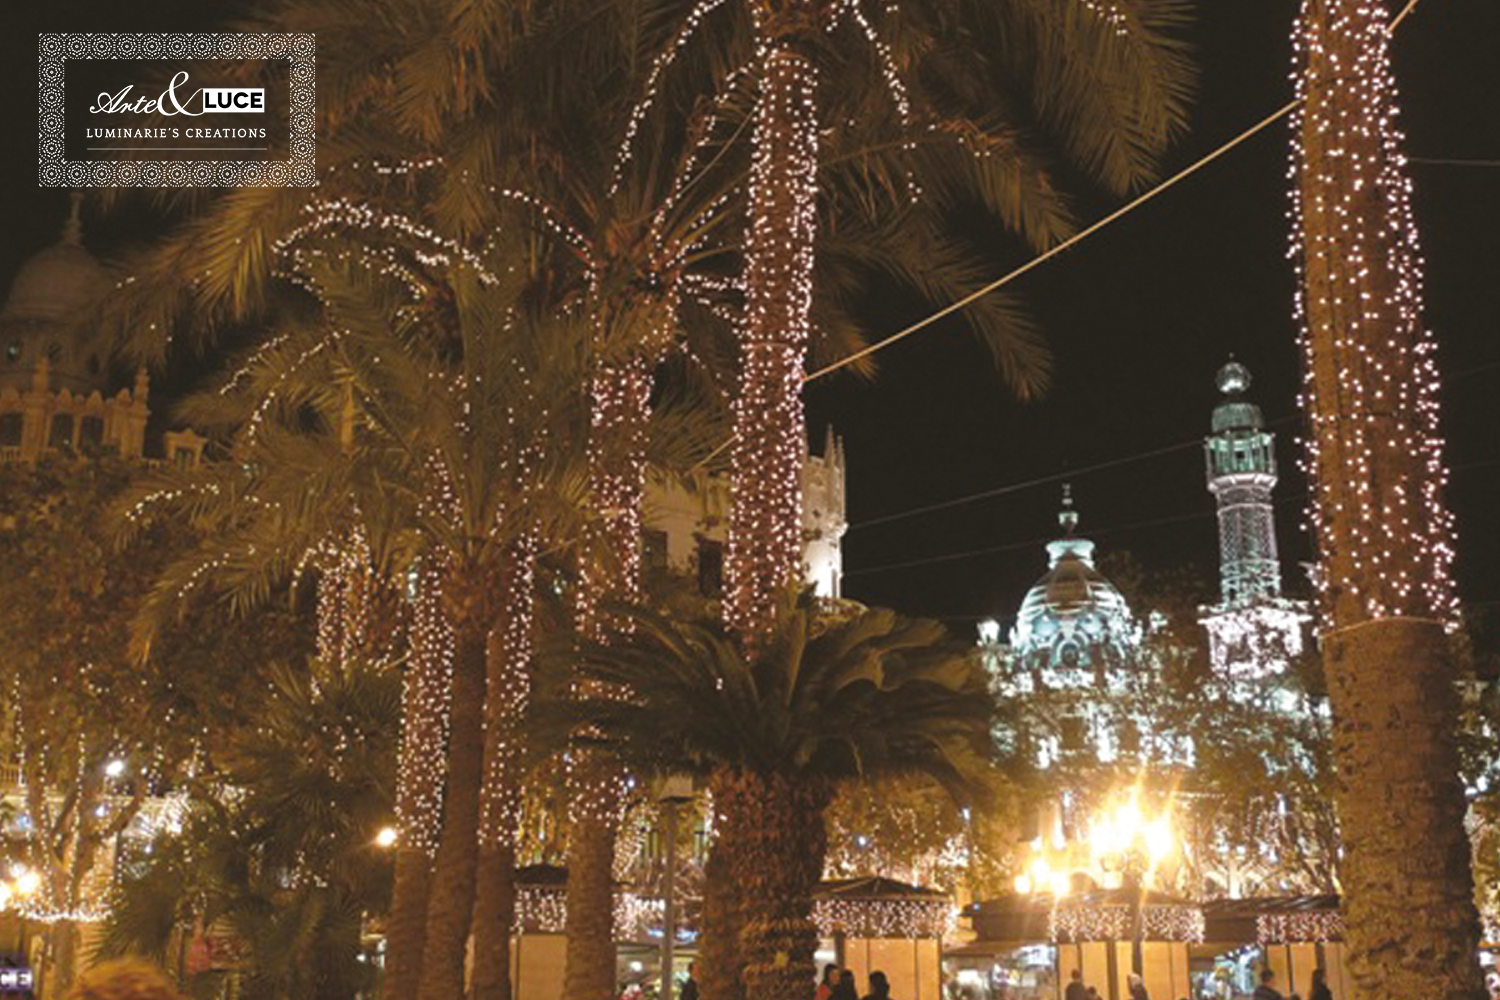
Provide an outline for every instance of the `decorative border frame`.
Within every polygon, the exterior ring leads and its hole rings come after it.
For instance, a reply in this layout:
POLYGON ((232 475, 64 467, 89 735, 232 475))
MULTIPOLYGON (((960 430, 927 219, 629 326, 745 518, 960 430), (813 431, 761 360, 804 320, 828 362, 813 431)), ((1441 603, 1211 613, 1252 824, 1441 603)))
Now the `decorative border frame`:
POLYGON ((310 33, 44 33, 39 35, 39 183, 41 187, 310 187, 318 184, 315 153, 316 103, 314 89, 315 36, 310 33), (290 62, 290 146, 287 160, 115 160, 67 160, 64 138, 64 93, 65 65, 68 58, 179 60, 285 59, 290 62))

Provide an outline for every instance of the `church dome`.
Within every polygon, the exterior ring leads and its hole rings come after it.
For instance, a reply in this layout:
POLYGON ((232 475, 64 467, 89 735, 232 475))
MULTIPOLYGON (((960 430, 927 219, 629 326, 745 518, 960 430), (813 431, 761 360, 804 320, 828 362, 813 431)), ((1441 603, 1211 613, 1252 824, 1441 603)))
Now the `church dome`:
POLYGON ((1073 536, 1078 518, 1065 491, 1063 512, 1058 516, 1066 535, 1048 544, 1049 570, 1031 589, 1023 600, 1011 638, 1011 650, 1018 667, 1091 670, 1125 665, 1138 643, 1139 631, 1124 597, 1094 565, 1094 542, 1073 536))
POLYGON ((80 320, 103 296, 110 286, 111 274, 83 245, 77 200, 59 241, 28 259, 16 275, 0 313, 0 384, 26 389, 39 359, 48 359, 57 387, 78 391, 100 387, 103 375, 101 355, 80 320))

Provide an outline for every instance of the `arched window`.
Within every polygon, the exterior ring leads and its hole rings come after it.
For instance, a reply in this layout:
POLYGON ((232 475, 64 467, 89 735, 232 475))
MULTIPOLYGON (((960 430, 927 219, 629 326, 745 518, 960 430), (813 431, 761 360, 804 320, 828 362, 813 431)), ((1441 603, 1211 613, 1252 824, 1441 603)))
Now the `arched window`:
POLYGON ((61 413, 54 415, 51 425, 47 446, 51 448, 59 448, 70 449, 73 445, 74 417, 70 414, 61 413))
POLYGON ((102 417, 95 415, 83 416, 80 422, 79 433, 79 446, 81 450, 97 451, 101 448, 103 443, 104 423, 102 417))

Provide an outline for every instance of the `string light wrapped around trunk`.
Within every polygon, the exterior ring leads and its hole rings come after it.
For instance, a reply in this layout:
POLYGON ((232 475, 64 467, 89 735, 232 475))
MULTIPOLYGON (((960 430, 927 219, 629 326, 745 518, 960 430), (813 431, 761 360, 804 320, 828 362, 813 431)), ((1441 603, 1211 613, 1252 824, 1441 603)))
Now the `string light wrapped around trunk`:
POLYGON ((1457 608, 1451 573, 1454 550, 1453 519, 1442 497, 1448 480, 1439 425, 1439 385, 1434 338, 1422 320, 1422 263, 1397 115, 1395 83, 1390 69, 1388 13, 1378 0, 1328 0, 1325 11, 1314 17, 1305 3, 1295 36, 1297 72, 1292 164, 1292 256, 1301 271, 1295 306, 1305 360, 1304 409, 1312 416, 1306 462, 1315 487, 1308 513, 1323 554, 1317 581, 1327 623, 1402 615, 1454 620, 1457 608), (1329 37, 1358 38, 1356 60, 1342 66, 1329 37), (1338 88, 1314 75, 1337 73, 1338 88), (1319 149, 1304 148, 1311 135, 1319 149), (1329 357, 1314 349, 1328 344, 1329 357))
POLYGON ((746 312, 740 347, 740 385, 733 405, 732 498, 727 556, 726 622, 746 636, 756 636, 770 629, 779 595, 800 573, 802 553, 802 471, 807 449, 802 384, 812 302, 818 154, 817 73, 812 61, 787 41, 771 41, 762 36, 757 54, 762 71, 762 91, 755 118, 749 198, 750 219, 745 266, 746 312))
POLYGON ((445 771, 445 747, 454 654, 453 630, 443 609, 443 568, 428 561, 413 572, 411 581, 413 610, 403 696, 403 734, 398 765, 396 811, 401 845, 420 850, 430 859, 436 855, 445 771))

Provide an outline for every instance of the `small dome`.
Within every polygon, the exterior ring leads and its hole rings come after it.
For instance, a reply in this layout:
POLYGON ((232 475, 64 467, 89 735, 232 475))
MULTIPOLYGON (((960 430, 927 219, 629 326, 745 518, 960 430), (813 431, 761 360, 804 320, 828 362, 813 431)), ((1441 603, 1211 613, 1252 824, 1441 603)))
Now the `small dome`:
POLYGON ((1216 378, 1216 384, 1220 391, 1227 395, 1236 395, 1247 391, 1251 383, 1251 375, 1247 367, 1235 361, 1231 360, 1219 369, 1216 378))
POLYGON ((1263 414, 1258 406, 1242 398, 1251 385, 1251 374, 1247 367, 1231 359, 1217 372, 1216 385, 1226 397, 1213 411, 1212 428, 1215 433, 1227 431, 1253 431, 1261 429, 1264 425, 1263 414))
POLYGON ((1124 665, 1138 643, 1139 632, 1123 595, 1094 567, 1094 542, 1071 536, 1077 517, 1066 494, 1060 519, 1068 536, 1048 543, 1049 570, 1029 591, 1021 605, 1010 643, 1017 666, 1080 669, 1124 665))
POLYGON ((109 271, 83 246, 76 198, 74 210, 59 241, 28 259, 16 275, 0 313, 0 385, 27 386, 38 361, 47 358, 60 388, 81 389, 99 388, 102 381, 102 358, 79 320, 106 294, 112 280, 109 271))

